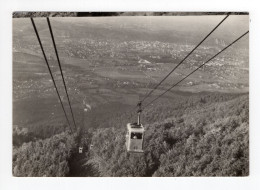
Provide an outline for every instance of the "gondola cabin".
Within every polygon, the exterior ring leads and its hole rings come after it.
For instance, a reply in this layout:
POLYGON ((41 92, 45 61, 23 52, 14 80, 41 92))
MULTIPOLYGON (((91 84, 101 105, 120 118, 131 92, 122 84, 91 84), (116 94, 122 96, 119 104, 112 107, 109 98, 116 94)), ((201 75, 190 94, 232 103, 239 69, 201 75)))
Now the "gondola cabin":
POLYGON ((143 146, 144 128, 142 124, 137 125, 139 124, 136 123, 128 123, 127 126, 126 142, 126 146, 127 152, 130 152, 143 153, 143 146))
POLYGON ((79 148, 79 152, 80 154, 83 153, 83 147, 80 146, 79 148))

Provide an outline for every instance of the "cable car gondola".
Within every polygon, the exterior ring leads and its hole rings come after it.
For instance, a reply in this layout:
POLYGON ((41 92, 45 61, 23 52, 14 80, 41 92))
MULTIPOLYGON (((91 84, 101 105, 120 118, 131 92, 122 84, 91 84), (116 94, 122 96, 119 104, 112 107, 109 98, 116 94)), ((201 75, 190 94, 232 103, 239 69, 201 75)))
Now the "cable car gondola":
POLYGON ((137 114, 138 112, 138 119, 137 123, 128 123, 127 126, 126 142, 126 146, 127 152, 138 153, 143 153, 143 146, 144 132, 144 128, 142 124, 140 122, 140 115, 142 111, 141 108, 141 103, 139 102, 138 104, 139 108, 137 114))
POLYGON ((79 148, 79 153, 82 154, 83 152, 83 147, 81 145, 79 148))

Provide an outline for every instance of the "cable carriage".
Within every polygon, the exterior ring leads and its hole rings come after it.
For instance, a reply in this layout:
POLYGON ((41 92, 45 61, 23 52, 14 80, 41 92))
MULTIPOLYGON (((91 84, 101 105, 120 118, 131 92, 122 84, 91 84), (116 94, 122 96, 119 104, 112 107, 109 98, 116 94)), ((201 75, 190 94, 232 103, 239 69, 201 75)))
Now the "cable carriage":
POLYGON ((142 153, 144 152, 143 149, 144 129, 144 128, 142 124, 140 122, 140 115, 142 110, 141 109, 141 103, 138 103, 139 108, 138 111, 138 122, 136 123, 128 123, 127 126, 126 142, 126 146, 127 152, 138 153, 142 153))
POLYGON ((79 148, 79 152, 80 154, 83 153, 83 147, 81 145, 79 148))

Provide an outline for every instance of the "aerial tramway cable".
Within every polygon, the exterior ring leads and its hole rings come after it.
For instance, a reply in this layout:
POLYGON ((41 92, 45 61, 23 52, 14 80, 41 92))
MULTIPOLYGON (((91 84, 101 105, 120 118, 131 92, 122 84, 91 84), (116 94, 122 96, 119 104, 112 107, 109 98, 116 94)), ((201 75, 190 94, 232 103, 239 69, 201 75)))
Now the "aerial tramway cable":
POLYGON ((149 103, 144 106, 142 110, 141 107, 141 103, 140 101, 137 105, 139 108, 137 112, 138 114, 138 122, 136 123, 128 123, 127 125, 126 144, 126 148, 127 152, 134 153, 142 153, 144 152, 143 148, 143 144, 144 138, 143 140, 144 133, 143 126, 140 122, 140 114, 144 108, 145 108, 150 105, 161 97, 166 93, 176 86, 181 82, 187 78, 195 72, 201 68, 206 64, 212 60, 220 54, 238 41, 250 32, 248 31, 247 31, 231 43, 216 54, 205 62, 199 66, 194 70, 179 81, 166 90, 161 94, 149 103), (136 135, 134 134, 139 134, 139 138, 132 138, 132 135, 136 135))
POLYGON ((129 123, 127 124, 126 143, 126 148, 127 152, 132 153, 143 153, 144 151, 143 147, 144 137, 144 128, 142 124, 140 122, 140 115, 143 109, 145 108, 150 105, 161 97, 166 93, 176 86, 181 82, 187 78, 195 72, 201 68, 206 64, 212 60, 220 54, 238 41, 250 32, 248 31, 247 31, 231 43, 216 54, 205 62, 199 66, 194 70, 176 83, 166 90, 164 92, 147 104, 141 110, 141 103, 140 101, 137 105, 139 108, 137 112, 138 114, 138 119, 137 123, 129 123), (132 137, 133 135, 133 139, 132 137))
POLYGON ((57 60, 61 74, 63 82, 63 84, 65 88, 66 95, 68 100, 69 105, 71 114, 72 116, 74 125, 77 130, 77 127, 75 121, 74 115, 72 109, 70 99, 68 93, 67 88, 64 77, 60 61, 56 45, 52 29, 51 24, 48 16, 47 19, 47 20, 51 36, 53 44, 55 51, 55 55, 56 53, 57 60))
POLYGON ((166 93, 176 86, 191 75, 195 72, 201 68, 206 64, 212 60, 217 56, 227 49, 242 38, 250 32, 248 31, 247 31, 227 46, 212 57, 198 67, 186 76, 176 83, 169 88, 164 92, 150 102, 143 107, 143 109, 150 105, 165 94, 166 93))
POLYGON ((73 132, 71 127, 70 124, 69 120, 66 113, 65 109, 60 96, 57 86, 55 81, 51 70, 47 59, 42 45, 41 40, 38 33, 37 29, 34 22, 33 18, 31 16, 31 21, 36 35, 40 46, 45 60, 47 66, 53 82, 55 88, 60 102, 64 113, 67 121, 69 125, 71 132, 73 132))
POLYGON ((202 39, 198 45, 193 48, 191 52, 189 52, 175 67, 160 81, 142 100, 141 99, 141 103, 151 95, 163 82, 164 81, 181 65, 198 47, 215 31, 229 16, 230 14, 229 12, 226 17, 221 20, 219 24, 212 29, 211 32, 210 32, 202 39))

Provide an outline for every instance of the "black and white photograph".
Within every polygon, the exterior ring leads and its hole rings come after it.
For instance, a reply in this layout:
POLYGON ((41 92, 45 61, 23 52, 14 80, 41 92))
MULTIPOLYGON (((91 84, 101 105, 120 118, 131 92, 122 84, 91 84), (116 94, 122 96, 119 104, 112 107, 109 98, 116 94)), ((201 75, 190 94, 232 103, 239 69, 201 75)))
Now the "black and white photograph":
POLYGON ((192 177, 208 177, 249 176, 249 12, 12 12, 12 109, 13 113, 12 124, 12 176, 17 177, 192 177))

